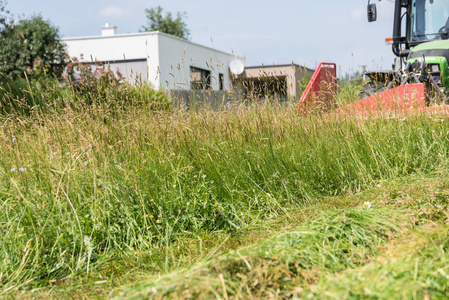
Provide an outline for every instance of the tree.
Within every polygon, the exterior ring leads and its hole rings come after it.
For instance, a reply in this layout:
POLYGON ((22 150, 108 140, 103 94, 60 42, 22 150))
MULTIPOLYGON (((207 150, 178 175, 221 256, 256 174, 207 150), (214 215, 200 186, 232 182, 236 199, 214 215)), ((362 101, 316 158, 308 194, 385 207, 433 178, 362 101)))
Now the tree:
POLYGON ((9 12, 6 8, 6 2, 2 0, 0 0, 0 34, 9 24, 9 19, 10 17, 9 12))
POLYGON ((21 20, 16 24, 5 26, 0 33, 0 72, 3 76, 14 77, 18 76, 22 77, 25 73, 29 73, 35 67, 46 70, 48 75, 54 75, 58 77, 62 74, 66 61, 65 45, 60 39, 59 30, 46 21, 40 16, 34 16, 29 19, 21 20))
POLYGON ((146 16, 147 20, 147 26, 142 26, 140 31, 159 31, 179 37, 188 40, 190 33, 184 20, 186 17, 186 12, 182 13, 178 12, 175 20, 170 12, 168 12, 163 17, 163 10, 159 5, 158 7, 149 9, 145 9, 146 16))

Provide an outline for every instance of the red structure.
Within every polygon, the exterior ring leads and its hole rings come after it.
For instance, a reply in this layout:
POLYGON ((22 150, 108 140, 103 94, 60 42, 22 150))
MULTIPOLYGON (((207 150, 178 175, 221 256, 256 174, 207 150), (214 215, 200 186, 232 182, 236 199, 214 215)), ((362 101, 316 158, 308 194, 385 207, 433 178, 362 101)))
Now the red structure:
POLYGON ((382 114, 403 113, 413 110, 417 110, 425 108, 427 104, 426 95, 426 85, 421 83, 422 84, 409 84, 400 86, 352 103, 346 105, 341 107, 336 110, 337 113, 346 113, 355 114, 361 116, 370 116, 382 114))
MULTIPOLYGON (((418 84, 408 84, 402 85, 354 102, 338 108, 334 112, 326 114, 327 117, 348 115, 362 117, 379 117, 384 116, 388 117, 412 115, 418 113, 423 113, 439 117, 449 118, 449 105, 428 106, 426 91, 426 86, 423 82, 418 84)), ((320 63, 313 75, 305 91, 300 99, 297 111, 302 114, 315 111, 324 112, 328 112, 334 105, 337 89, 336 66, 334 63, 320 63)))
POLYGON ((327 111, 333 107, 337 88, 336 65, 335 63, 320 63, 313 75, 299 101, 298 107, 297 109, 298 113, 305 113, 314 110, 327 111))

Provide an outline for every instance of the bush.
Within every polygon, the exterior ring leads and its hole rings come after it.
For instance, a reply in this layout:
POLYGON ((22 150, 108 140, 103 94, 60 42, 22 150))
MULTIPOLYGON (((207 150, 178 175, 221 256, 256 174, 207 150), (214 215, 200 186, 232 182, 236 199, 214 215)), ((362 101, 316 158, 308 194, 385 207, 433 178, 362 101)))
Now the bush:
POLYGON ((26 20, 20 20, 17 25, 7 26, 0 33, 1 42, 0 45, 0 72, 6 76, 11 77, 23 77, 30 74, 30 72, 35 65, 39 64, 47 68, 48 74, 54 75, 58 77, 62 74, 66 61, 65 48, 65 44, 61 41, 58 29, 45 20, 40 16, 34 16, 26 20))
POLYGON ((34 68, 29 70, 29 76, 19 77, 0 76, 0 113, 6 114, 15 113, 21 115, 29 115, 31 111, 37 109, 44 112, 52 112, 67 108, 80 111, 94 105, 108 108, 112 112, 118 112, 133 106, 146 106, 151 110, 168 110, 171 106, 171 102, 168 96, 162 91, 157 91, 147 84, 141 83, 135 86, 122 81, 120 72, 117 77, 108 66, 104 68, 97 63, 94 67, 74 62, 68 64, 62 82, 55 78, 50 76, 46 67, 41 64, 35 64, 34 68))
POLYGON ((73 62, 68 64, 66 73, 64 75, 64 82, 72 97, 77 103, 81 103, 101 105, 106 105, 112 108, 118 108, 123 109, 130 106, 141 105, 148 105, 151 110, 167 110, 170 106, 170 99, 164 92, 155 90, 149 85, 145 83, 139 83, 134 86, 124 81, 121 73, 117 70, 115 76, 109 65, 105 66, 99 63, 92 65, 83 64, 74 59, 73 62))

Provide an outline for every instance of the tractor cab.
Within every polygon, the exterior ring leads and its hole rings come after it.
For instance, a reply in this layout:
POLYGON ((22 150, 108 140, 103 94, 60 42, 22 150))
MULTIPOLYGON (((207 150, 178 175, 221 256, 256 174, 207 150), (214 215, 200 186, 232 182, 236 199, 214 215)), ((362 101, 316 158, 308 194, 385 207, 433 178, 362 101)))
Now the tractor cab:
MULTIPOLYGON (((392 49, 397 58, 391 71, 373 71, 365 73, 372 81, 362 93, 361 97, 364 98, 369 96, 400 85, 419 83, 425 83, 428 91, 428 97, 437 98, 441 101, 448 102, 449 80, 449 0, 395 0, 394 8, 393 37, 386 39, 387 43, 392 44, 392 49)), ((377 13, 376 4, 371 4, 368 0, 368 21, 372 22, 377 20, 377 13)))
MULTIPOLYGON (((393 34, 391 38, 387 38, 386 42, 392 45, 392 49, 396 57, 392 70, 365 71, 364 75, 370 79, 364 85, 360 94, 360 100, 346 105, 337 109, 338 112, 355 110, 364 115, 385 112, 390 113, 394 110, 407 111, 417 111, 442 112, 449 118, 449 104, 449 91, 449 0, 393 0, 394 6, 393 34)), ((312 107, 332 107, 332 95, 326 97, 326 91, 330 90, 334 93, 336 84, 335 65, 327 63, 319 66, 308 85, 299 102, 298 112, 308 111, 312 107)), ((368 21, 372 22, 377 20, 377 5, 368 1, 368 21)))
POLYGON ((411 0, 410 13, 409 42, 413 44, 423 42, 434 40, 448 39, 449 35, 449 0, 411 0))
MULTIPOLYGON (((400 57, 405 57, 409 54, 408 50, 417 45, 427 42, 437 40, 447 40, 449 37, 449 0, 395 0, 393 31, 393 37, 385 41, 392 43, 394 54, 400 57)), ((368 22, 376 21, 377 17, 377 13, 376 4, 370 4, 368 0, 368 22)))

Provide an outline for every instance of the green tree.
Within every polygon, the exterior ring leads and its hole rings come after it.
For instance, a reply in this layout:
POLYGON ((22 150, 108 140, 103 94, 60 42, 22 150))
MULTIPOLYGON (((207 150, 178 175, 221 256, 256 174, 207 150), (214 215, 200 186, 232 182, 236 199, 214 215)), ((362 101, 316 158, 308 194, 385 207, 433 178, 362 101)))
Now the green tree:
POLYGON ((147 9, 145 10, 147 21, 147 26, 142 26, 140 31, 159 31, 179 37, 188 40, 190 33, 184 20, 186 17, 186 12, 182 13, 178 12, 175 19, 169 11, 163 17, 163 10, 159 5, 155 8, 147 9))
POLYGON ((9 12, 6 8, 6 2, 2 0, 0 0, 0 33, 9 25, 9 21, 10 17, 9 12))
POLYGON ((60 39, 59 30, 46 21, 40 16, 34 16, 29 19, 21 20, 16 24, 4 26, 3 30, 0 33, 0 74, 10 77, 23 76, 31 70, 36 67, 47 72, 48 75, 54 75, 58 77, 62 74, 66 61, 65 45, 60 39))

